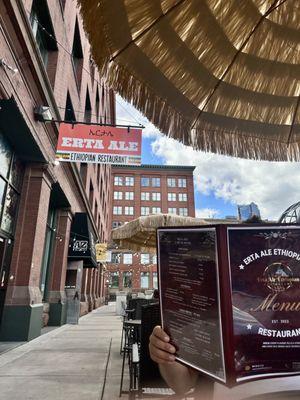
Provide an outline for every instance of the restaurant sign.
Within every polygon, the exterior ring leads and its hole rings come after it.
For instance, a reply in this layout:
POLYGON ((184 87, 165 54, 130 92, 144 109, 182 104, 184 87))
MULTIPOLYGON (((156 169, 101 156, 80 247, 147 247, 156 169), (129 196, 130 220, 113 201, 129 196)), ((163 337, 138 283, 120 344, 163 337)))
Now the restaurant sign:
POLYGON ((96 252, 96 256, 97 262, 107 262, 107 243, 97 243, 95 246, 96 252))
POLYGON ((113 164, 136 165, 141 165, 141 146, 142 130, 137 128, 103 126, 82 124, 60 123, 59 135, 56 154, 57 161, 75 162, 113 164))

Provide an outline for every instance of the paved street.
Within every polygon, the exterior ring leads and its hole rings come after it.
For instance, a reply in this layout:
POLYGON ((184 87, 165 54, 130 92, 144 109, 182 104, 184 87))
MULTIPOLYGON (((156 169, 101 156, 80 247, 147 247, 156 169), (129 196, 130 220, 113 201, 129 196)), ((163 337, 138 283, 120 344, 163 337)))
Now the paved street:
MULTIPOLYGON (((121 319, 114 314, 114 306, 110 305, 101 308, 81 318, 79 325, 66 325, 50 332, 26 344, 13 349, 0 356, 0 400, 81 400, 85 399, 92 400, 113 400, 118 398, 121 366, 121 358, 119 353, 121 326, 121 319)), ((127 388, 127 380, 123 385, 127 388)))
MULTIPOLYGON (((111 304, 100 308, 81 318, 79 325, 67 325, 51 331, 30 342, 12 349, 0 355, 0 400, 8 400, 114 400, 118 400, 121 366, 121 358, 119 353, 121 326, 121 318, 115 315, 115 306, 111 304)), ((214 400, 239 400, 249 398, 256 400, 292 400, 300 397, 300 380, 298 376, 288 378, 258 381, 242 385, 230 390, 220 385, 216 385, 214 400)), ((124 389, 128 389, 128 380, 125 376, 124 389)), ((127 399, 127 395, 123 395, 122 399, 127 399)))

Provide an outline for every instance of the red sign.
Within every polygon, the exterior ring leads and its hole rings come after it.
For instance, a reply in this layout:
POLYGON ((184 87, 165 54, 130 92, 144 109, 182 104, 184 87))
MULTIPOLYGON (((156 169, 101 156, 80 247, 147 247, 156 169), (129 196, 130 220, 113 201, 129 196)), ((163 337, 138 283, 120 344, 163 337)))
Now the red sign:
POLYGON ((96 163, 114 164, 137 165, 141 165, 141 136, 142 130, 135 128, 127 128, 93 125, 61 123, 60 126, 58 142, 57 146, 56 159, 60 161, 73 162, 96 163))

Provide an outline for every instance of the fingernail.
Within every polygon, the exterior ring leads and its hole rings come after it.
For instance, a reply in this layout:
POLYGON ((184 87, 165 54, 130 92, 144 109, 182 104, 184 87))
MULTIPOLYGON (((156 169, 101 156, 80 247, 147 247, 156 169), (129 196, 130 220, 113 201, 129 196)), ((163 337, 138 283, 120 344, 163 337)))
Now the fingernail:
POLYGON ((169 341, 169 337, 167 336, 165 336, 164 339, 164 341, 168 342, 169 341))
POLYGON ((170 362, 171 361, 175 361, 175 357, 171 355, 169 357, 170 362))
POLYGON ((174 353, 175 353, 176 350, 175 349, 173 346, 170 346, 168 350, 169 352, 174 353))

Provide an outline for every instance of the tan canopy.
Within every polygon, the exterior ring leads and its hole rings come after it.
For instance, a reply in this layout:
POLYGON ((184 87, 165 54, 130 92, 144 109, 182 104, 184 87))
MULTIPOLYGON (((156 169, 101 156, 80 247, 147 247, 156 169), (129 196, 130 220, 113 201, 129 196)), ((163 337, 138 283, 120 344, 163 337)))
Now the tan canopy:
POLYGON ((202 225, 207 224, 204 220, 196 218, 179 216, 171 214, 158 214, 156 215, 143 216, 126 223, 126 224, 112 230, 112 240, 123 249, 126 249, 139 252, 156 252, 156 228, 164 226, 181 226, 202 225))
POLYGON ((105 75, 109 85, 140 110, 164 133, 196 149, 249 158, 273 160, 299 160, 300 124, 299 98, 300 90, 300 0, 100 0, 79 0, 85 27, 91 43, 94 60, 105 75))

